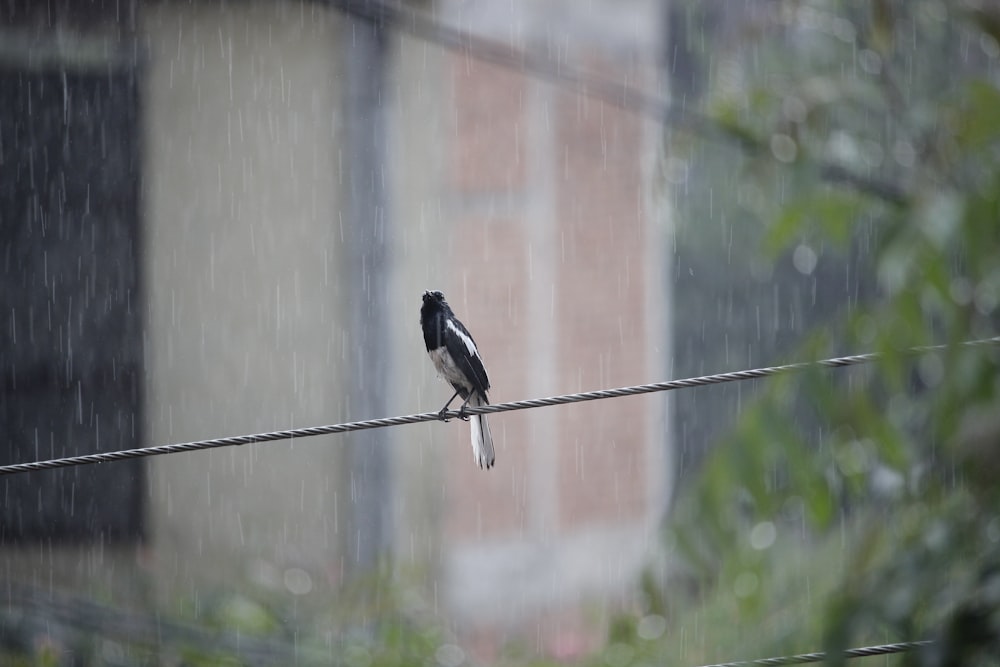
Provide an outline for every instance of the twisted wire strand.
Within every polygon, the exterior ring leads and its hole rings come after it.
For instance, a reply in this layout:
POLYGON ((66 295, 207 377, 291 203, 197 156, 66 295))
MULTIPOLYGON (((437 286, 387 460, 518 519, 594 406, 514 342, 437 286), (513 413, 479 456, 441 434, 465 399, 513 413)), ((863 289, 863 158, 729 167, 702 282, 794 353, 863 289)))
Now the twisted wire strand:
MULTIPOLYGON (((431 412, 322 426, 292 429, 248 435, 235 436, 133 449, 97 453, 0 466, 0 476, 34 471, 217 448, 341 433, 424 422, 445 420, 461 416, 459 412, 453 410, 442 413, 431 412)), ((648 384, 585 392, 466 408, 464 415, 495 413, 614 398, 755 379, 815 368, 839 368, 872 362, 881 356, 877 353, 862 354, 695 377, 648 384)), ((967 341, 958 344, 963 347, 979 347, 1000 345, 1000 336, 992 338, 967 341)), ((947 344, 910 348, 903 353, 915 355, 945 351, 947 344)))
MULTIPOLYGON (((702 666, 705 667, 773 667, 825 661, 829 655, 825 652, 810 653, 745 661, 730 662, 702 666)), ((844 657, 849 659, 875 656, 912 651, 929 645, 934 642, 925 641, 904 642, 866 647, 848 649, 843 652, 844 657)))

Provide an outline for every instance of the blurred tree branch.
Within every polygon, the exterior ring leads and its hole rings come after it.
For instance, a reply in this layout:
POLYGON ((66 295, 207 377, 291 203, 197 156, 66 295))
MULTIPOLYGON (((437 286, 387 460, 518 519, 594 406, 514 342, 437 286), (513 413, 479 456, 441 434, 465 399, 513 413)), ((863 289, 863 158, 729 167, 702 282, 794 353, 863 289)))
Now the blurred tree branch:
MULTIPOLYGON (((389 5, 378 0, 320 0, 325 4, 347 15, 390 27, 420 39, 484 62, 538 78, 582 95, 588 96, 629 112, 641 115, 676 130, 708 140, 728 143, 757 156, 771 156, 768 142, 739 127, 716 119, 623 82, 598 76, 550 55, 531 52, 440 23, 426 16, 424 12, 400 5, 389 5)), ((821 161, 811 161, 807 158, 799 161, 798 166, 815 166, 821 178, 831 183, 846 186, 894 205, 902 205, 910 195, 898 185, 853 172, 847 166, 821 161)))
MULTIPOLYGON (((737 63, 751 51, 755 62, 738 70, 720 95, 724 119, 737 119, 748 137, 784 136, 796 142, 793 164, 809 165, 802 152, 844 159, 797 180, 775 170, 708 162, 707 180, 743 195, 712 198, 714 224, 705 225, 703 211, 678 236, 717 239, 731 229, 755 228, 771 260, 760 283, 774 285, 774 305, 757 302, 757 340, 734 329, 726 346, 761 345, 760 323, 771 312, 792 312, 796 324, 814 313, 800 303, 779 304, 779 288, 787 300, 792 279, 813 284, 812 303, 823 303, 826 318, 809 320, 797 342, 780 350, 810 357, 861 349, 882 351, 884 361, 868 370, 839 376, 818 373, 771 383, 750 401, 742 397, 734 429, 719 441, 685 493, 671 525, 672 539, 705 589, 731 592, 750 571, 755 588, 735 603, 766 620, 777 595, 766 586, 777 549, 766 559, 751 544, 756 527, 766 524, 821 562, 834 535, 848 559, 837 583, 824 593, 822 630, 828 652, 869 640, 935 639, 935 648, 918 659, 926 667, 978 664, 996 652, 1000 626, 1000 499, 993 462, 1000 460, 1000 357, 995 350, 969 355, 956 346, 937 359, 914 362, 894 352, 902 347, 996 334, 1000 321, 1000 88, 1000 15, 995 4, 968 8, 935 3, 882 0, 865 5, 821 0, 809 3, 781 3, 784 29, 711 56, 737 63), (830 192, 829 182, 839 182, 873 198, 830 192), (866 177, 870 173, 907 185, 898 189, 866 177), (843 282, 831 291, 830 282, 849 275, 859 287, 843 282)), ((700 293, 684 305, 690 311, 717 295, 755 295, 744 276, 705 279, 706 267, 749 261, 699 240, 679 248, 678 257, 703 270, 680 293, 700 293)), ((753 326, 750 312, 736 324, 753 326)), ((750 232, 737 245, 753 245, 750 232)), ((699 355, 707 353, 701 332, 699 355)))

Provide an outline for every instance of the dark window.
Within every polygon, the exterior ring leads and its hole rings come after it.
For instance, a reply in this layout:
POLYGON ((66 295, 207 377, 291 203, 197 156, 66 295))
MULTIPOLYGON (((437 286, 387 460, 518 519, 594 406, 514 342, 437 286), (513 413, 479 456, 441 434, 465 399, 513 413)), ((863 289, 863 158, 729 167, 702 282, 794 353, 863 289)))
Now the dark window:
MULTIPOLYGON (((142 305, 140 288, 139 163, 139 109, 135 69, 106 67, 96 71, 26 71, 0 68, 0 349, 0 463, 7 464, 141 446, 142 428, 142 305)), ((0 544, 39 539, 61 541, 116 540, 141 537, 145 471, 140 461, 127 461, 0 477, 0 544)))

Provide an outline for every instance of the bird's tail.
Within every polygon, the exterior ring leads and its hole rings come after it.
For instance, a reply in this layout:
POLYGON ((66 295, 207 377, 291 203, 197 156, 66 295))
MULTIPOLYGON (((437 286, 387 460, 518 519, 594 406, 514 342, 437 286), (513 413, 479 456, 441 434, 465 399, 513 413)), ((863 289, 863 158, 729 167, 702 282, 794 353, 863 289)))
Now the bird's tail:
MULTIPOLYGON (((477 414, 471 416, 470 422, 471 426, 471 440, 475 461, 480 468, 490 469, 494 464, 495 456, 493 442, 486 415, 477 414)), ((475 392, 469 402, 470 406, 476 407, 490 404, 487 399, 478 392, 475 392)))

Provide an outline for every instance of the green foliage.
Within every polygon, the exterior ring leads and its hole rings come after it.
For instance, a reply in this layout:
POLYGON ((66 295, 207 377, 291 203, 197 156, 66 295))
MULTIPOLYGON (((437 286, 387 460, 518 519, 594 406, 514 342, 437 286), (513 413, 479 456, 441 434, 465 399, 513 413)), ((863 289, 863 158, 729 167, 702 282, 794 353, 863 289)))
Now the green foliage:
POLYGON ((429 664, 463 664, 466 658, 460 648, 447 642, 442 626, 422 602, 416 588, 408 586, 387 571, 380 570, 365 579, 307 599, 273 590, 263 590, 246 581, 238 590, 204 587, 198 599, 178 599, 173 609, 124 610, 81 598, 61 595, 54 601, 49 599, 47 590, 19 589, 17 597, 9 602, 3 618, 5 633, 0 644, 0 664, 41 666, 71 664, 85 666, 179 665, 201 667, 297 664, 302 666, 389 667, 429 664))
POLYGON ((767 231, 764 245, 771 255, 776 255, 803 237, 825 237, 834 242, 836 246, 842 249, 847 249, 858 218, 862 213, 867 202, 854 192, 832 189, 827 191, 814 192, 785 204, 782 211, 767 231))
MULTIPOLYGON (((1000 346, 963 347, 960 341, 997 336, 1000 305, 1000 88, 997 84, 998 48, 990 26, 1000 25, 1000 14, 936 3, 887 1, 868 5, 836 2, 792 3, 816 28, 793 43, 769 34, 753 45, 764 76, 735 91, 721 91, 711 101, 727 129, 748 137, 741 146, 759 146, 761 155, 747 155, 739 187, 776 196, 730 197, 715 215, 738 221, 775 265, 759 283, 795 275, 781 272, 789 257, 804 274, 826 263, 863 273, 856 298, 828 298, 820 312, 804 311, 808 322, 794 346, 782 346, 779 332, 766 353, 799 360, 872 350, 883 355, 877 365, 845 371, 817 371, 780 378, 740 405, 736 428, 720 439, 679 502, 670 533, 700 591, 749 591, 747 572, 756 584, 747 596, 736 594, 740 615, 767 614, 776 559, 753 547, 753 532, 766 523, 782 535, 793 529, 805 544, 829 545, 828 536, 840 535, 849 563, 824 603, 824 645, 833 652, 872 638, 878 641, 940 640, 935 649, 918 658, 925 665, 969 664, 1000 651, 1000 484, 1000 346), (949 349, 940 355, 912 355, 905 348, 947 342, 949 349), (775 150, 777 136, 794 143, 793 166, 773 166, 792 154, 787 144, 775 150)), ((679 234, 682 252, 708 248, 685 239, 708 231, 700 220, 679 234)), ((700 156, 707 175, 721 164, 700 156)))

